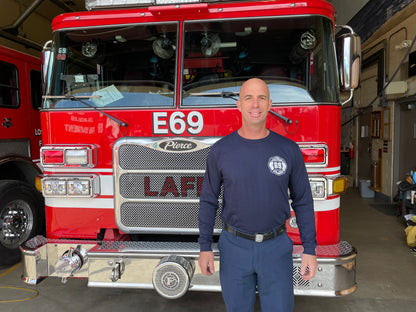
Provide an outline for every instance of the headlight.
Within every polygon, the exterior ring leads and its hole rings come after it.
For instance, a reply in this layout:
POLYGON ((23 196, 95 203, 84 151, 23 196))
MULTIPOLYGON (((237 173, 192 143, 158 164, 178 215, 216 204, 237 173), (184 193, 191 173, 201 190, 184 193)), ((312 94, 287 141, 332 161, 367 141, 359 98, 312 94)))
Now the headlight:
POLYGON ((42 182, 43 186, 43 193, 45 197, 50 196, 61 196, 66 195, 66 184, 64 180, 46 180, 42 182))
POLYGON ((69 180, 68 179, 67 184, 68 195, 76 195, 87 196, 91 194, 90 181, 88 180, 69 180))
POLYGON ((325 199, 327 195, 326 190, 326 180, 322 178, 323 179, 311 179, 309 180, 311 188, 313 198, 316 199, 325 199))
POLYGON ((98 176, 94 175, 90 177, 44 177, 42 180, 42 189, 44 197, 68 196, 79 197, 94 197, 98 196, 100 192, 99 185, 99 181, 98 176))

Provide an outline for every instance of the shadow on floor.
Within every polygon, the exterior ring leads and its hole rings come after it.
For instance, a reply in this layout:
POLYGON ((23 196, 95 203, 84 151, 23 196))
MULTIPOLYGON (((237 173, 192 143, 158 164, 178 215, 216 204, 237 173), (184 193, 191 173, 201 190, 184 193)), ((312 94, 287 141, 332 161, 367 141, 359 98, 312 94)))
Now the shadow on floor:
POLYGON ((390 216, 397 216, 399 215, 399 211, 398 206, 394 204, 382 203, 373 203, 369 205, 371 206, 371 207, 384 214, 390 216))

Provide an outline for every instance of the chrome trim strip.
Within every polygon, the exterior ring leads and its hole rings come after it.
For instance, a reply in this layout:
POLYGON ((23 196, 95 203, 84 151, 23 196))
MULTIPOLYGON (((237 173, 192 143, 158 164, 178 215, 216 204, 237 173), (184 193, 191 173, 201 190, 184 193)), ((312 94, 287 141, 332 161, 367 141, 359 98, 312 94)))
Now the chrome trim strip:
POLYGON ((61 208, 82 209, 110 209, 114 210, 114 200, 111 198, 88 198, 90 199, 85 198, 73 197, 75 198, 67 197, 46 197, 45 200, 45 206, 52 207, 57 209, 61 208))

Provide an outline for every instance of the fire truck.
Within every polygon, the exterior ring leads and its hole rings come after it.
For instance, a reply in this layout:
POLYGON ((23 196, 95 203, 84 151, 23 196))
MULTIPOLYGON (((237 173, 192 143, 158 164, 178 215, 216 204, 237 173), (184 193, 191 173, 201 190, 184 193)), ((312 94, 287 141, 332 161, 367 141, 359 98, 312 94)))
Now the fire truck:
MULTIPOLYGON (((294 287, 296 295, 341 296, 356 290, 355 271, 356 250, 349 243, 340 240, 340 194, 346 189, 346 180, 340 174, 340 131, 341 91, 351 94, 358 84, 360 63, 360 38, 350 30, 342 34, 335 50, 334 8, 328 3, 320 0, 291 1, 281 0, 259 1, 135 0, 86 0, 87 11, 61 15, 52 20, 53 40, 45 45, 43 66, 45 82, 42 111, 42 136, 41 161, 44 168, 42 183, 46 214, 46 236, 37 236, 21 246, 23 257, 23 281, 35 285, 42 277, 55 276, 66 282, 72 278, 88 278, 88 286, 99 287, 154 289, 165 298, 177 298, 189 291, 221 291, 218 273, 208 277, 203 275, 195 264, 199 256, 198 233, 198 207, 207 154, 212 144, 241 126, 241 115, 235 105, 242 82, 252 77, 260 77, 268 84, 273 102, 266 127, 296 141, 304 156, 314 200, 317 235, 318 273, 312 281, 304 281, 300 275, 301 243, 294 213, 287 223, 287 230, 294 243, 294 287)), ((215 239, 221 232, 220 206, 214 229, 215 239)), ((216 243, 213 247, 218 267, 219 252, 216 243)))
POLYGON ((9 265, 20 261, 20 254, 19 246, 31 237, 42 232, 44 216, 44 208, 42 194, 35 187, 36 177, 41 173, 39 152, 41 141, 41 126, 39 109, 41 105, 41 59, 4 47, 0 45, 0 230, 0 265, 9 265))

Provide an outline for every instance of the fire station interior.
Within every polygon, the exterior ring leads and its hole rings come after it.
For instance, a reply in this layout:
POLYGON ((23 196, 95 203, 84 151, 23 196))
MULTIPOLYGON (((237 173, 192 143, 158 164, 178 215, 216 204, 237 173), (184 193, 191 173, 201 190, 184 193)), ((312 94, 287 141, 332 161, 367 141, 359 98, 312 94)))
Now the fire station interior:
MULTIPOLYGON (((331 298, 308 296, 295 296, 295 311, 321 311, 324 306, 327 311, 413 311, 416 305, 414 286, 416 279, 416 229, 416 194, 416 44, 416 2, 409 0, 331 0, 336 12, 336 25, 350 25, 360 37, 362 46, 360 83, 351 100, 341 108, 341 174, 348 178, 348 190, 341 195, 341 239, 349 242, 358 250, 357 261, 357 290, 352 294, 343 297, 331 298)), ((48 279, 35 286, 24 284, 20 277, 22 263, 11 266, 0 267, 0 311, 25 311, 32 309, 72 311, 76 310, 97 311, 226 311, 220 293, 188 292, 184 297, 172 301, 161 297, 152 290, 97 288, 88 288, 84 279, 74 279, 63 285, 59 279, 48 279)), ((52 38, 51 20, 61 13, 85 11, 84 0, 2 0, 0 14, 0 45, 38 57, 45 42, 52 38)), ((78 40, 75 31, 67 40, 78 40)), ((342 99, 347 99, 349 94, 341 94, 342 99)), ((256 312, 261 310, 257 301, 256 312)))

